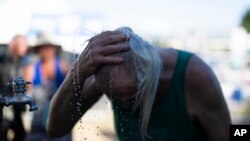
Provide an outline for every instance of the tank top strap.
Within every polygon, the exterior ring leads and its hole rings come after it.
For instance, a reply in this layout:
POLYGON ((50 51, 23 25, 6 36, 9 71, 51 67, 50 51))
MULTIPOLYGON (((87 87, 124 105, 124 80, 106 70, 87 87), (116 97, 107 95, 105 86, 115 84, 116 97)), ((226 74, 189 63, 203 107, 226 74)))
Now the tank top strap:
POLYGON ((184 84, 185 76, 186 69, 189 62, 190 58, 193 54, 191 54, 191 53, 179 50, 178 51, 178 59, 176 64, 175 71, 173 78, 176 77, 182 78, 177 80, 180 81, 181 79, 182 83, 183 84, 184 84))
MULTIPOLYGON (((171 86, 168 93, 166 101, 167 101, 168 105, 167 107, 169 107, 173 108, 178 103, 179 110, 182 117, 183 116, 187 116, 186 102, 185 89, 185 76, 188 63, 192 54, 184 51, 178 50, 178 57, 174 72, 174 73, 170 86, 171 86), (169 99, 173 99, 171 100, 169 102, 169 99)), ((177 118, 181 115, 176 115, 176 119, 177 118)), ((173 112, 172 115, 175 115, 173 112)))

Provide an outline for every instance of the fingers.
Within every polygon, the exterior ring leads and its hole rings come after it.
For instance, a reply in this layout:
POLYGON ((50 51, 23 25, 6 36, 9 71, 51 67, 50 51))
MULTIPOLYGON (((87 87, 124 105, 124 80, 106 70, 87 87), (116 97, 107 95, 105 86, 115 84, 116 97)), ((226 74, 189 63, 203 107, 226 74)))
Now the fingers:
POLYGON ((122 33, 118 31, 106 31, 104 32, 103 32, 97 35, 93 36, 90 40, 91 41, 93 41, 96 40, 94 41, 99 40, 107 36, 112 35, 117 35, 122 33))
POLYGON ((117 64, 120 64, 124 61, 122 57, 112 56, 107 56, 103 58, 102 58, 101 62, 103 63, 101 64, 115 64, 113 65, 117 64))
POLYGON ((127 34, 122 33, 119 31, 105 31, 107 32, 102 32, 102 33, 97 35, 93 37, 89 40, 89 43, 91 43, 95 45, 105 46, 115 44, 129 40, 129 35, 127 34))
POLYGON ((129 46, 130 45, 125 45, 118 44, 114 45, 111 45, 104 47, 100 49, 100 53, 103 55, 107 55, 114 54, 122 52, 127 51, 130 49, 129 46))
POLYGON ((106 65, 107 64, 112 65, 119 64, 123 62, 123 58, 118 56, 113 56, 110 54, 114 54, 122 52, 127 51, 129 50, 129 46, 125 44, 118 44, 128 40, 128 35, 120 33, 119 31, 107 31, 95 36, 90 39, 88 44, 86 48, 82 54, 80 56, 81 61, 83 64, 87 64, 89 67, 87 68, 92 68, 91 72, 93 73, 97 69, 102 65, 106 65))
POLYGON ((106 32, 105 34, 101 35, 101 37, 99 41, 102 45, 107 46, 105 45, 110 45, 122 42, 127 41, 129 38, 128 34, 121 33, 117 31, 115 32, 106 32))
POLYGON ((119 31, 107 31, 103 32, 99 35, 103 37, 104 37, 108 35, 114 35, 121 34, 121 32, 119 31))

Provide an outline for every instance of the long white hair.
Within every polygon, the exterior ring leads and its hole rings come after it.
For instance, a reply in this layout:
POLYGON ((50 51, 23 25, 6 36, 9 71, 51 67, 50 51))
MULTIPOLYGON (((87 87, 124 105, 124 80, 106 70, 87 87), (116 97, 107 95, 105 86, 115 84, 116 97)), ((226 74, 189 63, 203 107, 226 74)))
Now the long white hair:
POLYGON ((124 62, 130 64, 124 69, 131 71, 135 71, 137 84, 137 93, 136 93, 134 109, 141 108, 140 117, 141 117, 140 130, 141 134, 143 137, 148 136, 147 131, 152 109, 155 99, 158 87, 159 80, 161 68, 161 60, 158 53, 156 48, 152 45, 145 41, 133 32, 130 28, 126 27, 122 27, 117 29, 117 30, 129 35, 128 45, 129 44, 130 45, 130 49, 129 54, 125 52, 123 57, 125 61, 124 62), (125 57, 127 56, 131 56, 132 55, 133 56, 133 60, 131 60, 131 57, 125 57))

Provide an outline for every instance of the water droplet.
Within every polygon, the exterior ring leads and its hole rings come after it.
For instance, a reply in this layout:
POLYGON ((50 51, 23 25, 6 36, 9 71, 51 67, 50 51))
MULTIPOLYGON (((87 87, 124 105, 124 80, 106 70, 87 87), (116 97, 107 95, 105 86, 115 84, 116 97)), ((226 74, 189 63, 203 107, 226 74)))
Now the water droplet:
POLYGON ((99 126, 96 127, 99 128, 99 126))
POLYGON ((122 127, 121 130, 122 134, 124 131, 124 129, 122 127))
POLYGON ((79 106, 81 106, 83 105, 79 102, 77 102, 78 107, 79 106))

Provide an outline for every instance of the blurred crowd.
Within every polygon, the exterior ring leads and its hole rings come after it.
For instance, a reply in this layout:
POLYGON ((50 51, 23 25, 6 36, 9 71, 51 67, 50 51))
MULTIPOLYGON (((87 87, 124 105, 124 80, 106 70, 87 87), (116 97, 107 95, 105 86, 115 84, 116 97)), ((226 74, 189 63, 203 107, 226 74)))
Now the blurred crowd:
POLYGON ((9 140, 18 141, 71 141, 71 134, 61 138, 53 139, 49 138, 46 132, 46 123, 48 115, 48 110, 50 103, 51 99, 58 88, 63 81, 66 74, 69 68, 69 60, 65 57, 67 53, 63 53, 61 45, 53 38, 52 34, 45 32, 40 32, 37 36, 36 43, 32 46, 29 45, 27 38, 23 35, 17 35, 13 37, 9 44, 5 45, 1 44, 0 55, 0 91, 2 96, 7 97, 12 97, 13 95, 12 88, 6 85, 9 82, 16 76, 23 76, 26 81, 32 82, 32 85, 27 87, 26 95, 32 96, 39 109, 40 110, 35 111, 30 115, 31 119, 29 123, 25 123, 25 126, 23 121, 27 121, 27 119, 23 119, 26 112, 27 111, 25 106, 10 106, 6 108, 3 108, 3 141, 11 141, 9 140))

